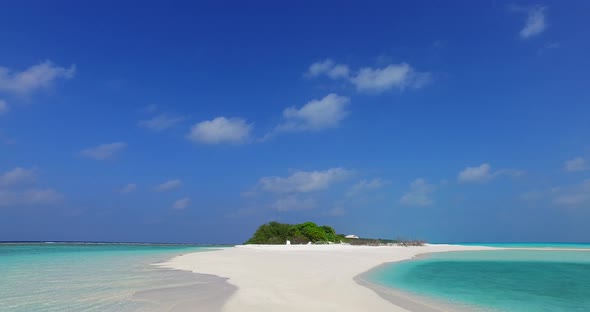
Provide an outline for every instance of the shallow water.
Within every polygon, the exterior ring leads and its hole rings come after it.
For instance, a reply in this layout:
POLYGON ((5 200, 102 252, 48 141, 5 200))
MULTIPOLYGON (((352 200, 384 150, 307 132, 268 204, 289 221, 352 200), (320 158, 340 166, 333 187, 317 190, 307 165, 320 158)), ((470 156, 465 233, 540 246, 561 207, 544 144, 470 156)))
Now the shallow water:
POLYGON ((472 311, 509 311, 513 312, 566 311, 590 311, 590 251, 585 250, 573 251, 569 250, 559 251, 499 250, 495 251, 457 252, 433 254, 414 260, 383 266, 368 273, 365 277, 369 280, 380 285, 401 290, 408 293, 452 304, 471 307, 472 311))
POLYGON ((503 248, 548 248, 555 249, 553 248, 566 249, 590 249, 590 243, 562 243, 540 242, 534 243, 462 243, 459 245, 474 246, 485 246, 503 248))
POLYGON ((163 261, 179 254, 211 250, 207 248, 181 245, 139 245, 117 244, 0 244, 0 311, 7 312, 36 311, 40 312, 59 311, 160 311, 169 310, 174 304, 188 298, 182 297, 183 292, 176 292, 176 303, 158 297, 158 289, 193 287, 200 284, 217 282, 211 277, 205 280, 197 274, 161 269, 151 264, 163 261), (151 289, 153 296, 140 295, 151 289))

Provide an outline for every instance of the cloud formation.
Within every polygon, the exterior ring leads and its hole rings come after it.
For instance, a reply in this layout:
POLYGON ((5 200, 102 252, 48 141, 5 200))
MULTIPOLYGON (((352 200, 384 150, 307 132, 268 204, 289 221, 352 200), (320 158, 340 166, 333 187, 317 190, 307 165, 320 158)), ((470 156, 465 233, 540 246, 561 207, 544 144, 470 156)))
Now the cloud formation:
POLYGON ((6 92, 19 95, 26 95, 41 89, 49 87, 56 81, 60 79, 70 79, 74 77, 76 72, 76 66, 72 65, 68 68, 61 67, 54 64, 50 61, 46 61, 39 64, 32 66, 25 70, 20 72, 16 72, 4 67, 0 67, 0 91, 6 92))
POLYGON ((342 64, 337 64, 329 58, 323 61, 314 63, 310 66, 306 75, 308 77, 318 77, 323 75, 335 80, 339 79, 347 81, 355 86, 357 91, 369 93, 379 93, 393 89, 420 88, 428 84, 431 80, 431 74, 427 72, 422 72, 416 71, 413 67, 406 63, 393 64, 380 68, 364 67, 355 72, 351 72, 348 65, 342 64))
POLYGON ((4 173, 0 177, 0 187, 11 187, 27 185, 34 184, 37 178, 37 172, 33 169, 26 169, 19 167, 15 167, 15 168, 4 173))
POLYGON ((29 204, 44 204, 57 202, 63 200, 63 195, 52 189, 31 189, 24 192, 24 196, 26 199, 22 202, 29 204))
POLYGON ((0 115, 2 115, 8 112, 9 111, 9 107, 5 100, 0 99, 0 115))
POLYGON ((473 167, 468 167, 461 171, 458 176, 458 180, 461 182, 483 182, 488 180, 492 177, 490 164, 484 163, 479 166, 473 167))
POLYGON ((41 205, 52 204, 63 200, 64 196, 56 191, 50 188, 44 189, 40 189, 32 188, 34 189, 18 190, 6 190, 0 189, 0 207, 26 206, 41 205))
POLYGON ((515 7, 514 10, 518 12, 522 12, 526 14, 527 18, 523 27, 520 31, 519 34, 521 38, 526 39, 541 34, 546 28, 545 17, 545 13, 547 8, 544 6, 534 6, 525 8, 521 7, 515 7))
POLYGON ((155 187, 155 190, 159 192, 163 192, 172 190, 178 188, 182 186, 182 181, 178 179, 173 179, 175 180, 170 180, 163 183, 155 187))
POLYGON ((162 131, 173 127, 187 119, 181 116, 170 116, 166 114, 161 114, 149 119, 138 122, 138 126, 157 132, 161 132, 162 131))
POLYGON ((361 180, 349 188, 349 189, 346 194, 349 197, 373 190, 378 189, 388 184, 388 183, 389 182, 379 178, 374 178, 376 179, 367 180, 365 179, 361 180))
POLYGON ((486 182, 496 177, 504 175, 515 177, 521 176, 525 173, 520 170, 508 169, 504 169, 493 171, 491 167, 488 163, 484 163, 480 165, 473 167, 467 167, 458 174, 458 178, 459 182, 464 183, 479 183, 486 182))
POLYGON ((124 194, 133 192, 134 191, 137 189, 137 185, 133 183, 129 183, 131 184, 128 184, 122 188, 120 189, 120 193, 124 194))
POLYGON ((570 160, 569 160, 564 163, 564 170, 568 172, 576 172, 581 171, 590 170, 590 163, 589 165, 585 158, 581 157, 576 157, 570 160))
POLYGON ((299 109, 292 107, 287 108, 283 112, 284 121, 277 127, 276 131, 316 131, 324 129, 337 127, 340 123, 349 113, 345 108, 350 102, 349 98, 332 93, 319 100, 315 99, 309 102, 299 109))
POLYGON ((351 78, 351 82, 355 85, 358 91, 362 91, 374 93, 378 93, 395 88, 399 89, 412 88, 420 88, 424 86, 430 81, 431 77, 430 73, 423 73, 415 71, 411 66, 406 63, 399 64, 394 64, 381 68, 373 68, 367 67, 360 69, 357 75, 351 78))
POLYGON ((580 183, 579 184, 563 188, 554 188, 552 192, 554 196, 553 201, 556 204, 560 206, 574 207, 583 205, 585 206, 590 205, 590 178, 580 183))
POLYGON ((19 167, 17 167, 0 175, 0 207, 7 207, 36 205, 49 204, 61 201, 63 199, 63 195, 50 188, 39 189, 34 186, 38 177, 35 169, 26 169, 19 167))
POLYGON ((310 66, 306 75, 306 76, 311 77, 315 77, 325 75, 332 79, 349 78, 350 72, 348 65, 340 64, 336 64, 332 59, 326 59, 326 60, 314 63, 310 66))
POLYGON ((410 183, 410 190, 400 198, 400 203, 404 205, 411 206, 427 206, 431 205, 435 202, 431 197, 432 194, 436 189, 434 185, 428 183, 423 179, 419 178, 410 183))
POLYGON ((325 189, 334 183, 344 180, 351 175, 351 171, 341 168, 332 168, 322 171, 297 171, 286 177, 278 177, 274 176, 270 177, 264 177, 259 180, 258 188, 265 191, 277 193, 304 193, 317 191, 325 189))
POLYGON ((176 210, 183 210, 187 208, 191 203, 191 199, 187 197, 186 197, 178 200, 173 203, 172 208, 176 210))
POLYGON ((114 142, 116 143, 104 144, 82 150, 79 154, 86 157, 97 160, 106 160, 113 159, 116 155, 118 153, 128 146, 123 142, 114 142))
POLYGON ((246 143, 251 140, 251 133, 253 126, 241 118, 232 118, 218 117, 212 120, 203 121, 193 125, 187 137, 190 140, 194 142, 206 144, 220 144, 224 143, 237 144, 246 143))

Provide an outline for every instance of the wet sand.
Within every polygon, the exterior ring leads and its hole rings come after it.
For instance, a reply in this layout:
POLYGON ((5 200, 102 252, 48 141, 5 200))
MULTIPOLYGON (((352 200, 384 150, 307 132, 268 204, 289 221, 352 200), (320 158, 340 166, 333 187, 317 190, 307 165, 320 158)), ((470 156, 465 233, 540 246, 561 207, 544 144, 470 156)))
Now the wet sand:
POLYGON ((200 274, 182 271, 166 269, 160 269, 162 278, 166 280, 174 280, 174 284, 168 284, 155 288, 134 293, 130 299, 146 304, 139 309, 140 311, 159 312, 165 311, 174 312, 180 312, 209 311, 215 312, 222 311, 222 308, 228 299, 237 291, 237 287, 228 283, 228 279, 208 274, 200 274))

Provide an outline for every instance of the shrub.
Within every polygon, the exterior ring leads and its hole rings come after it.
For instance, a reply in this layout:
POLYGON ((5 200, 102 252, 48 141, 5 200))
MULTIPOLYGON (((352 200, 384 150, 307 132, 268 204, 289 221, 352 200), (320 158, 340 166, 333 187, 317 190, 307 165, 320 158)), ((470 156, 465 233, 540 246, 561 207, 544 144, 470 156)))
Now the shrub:
POLYGON ((307 222, 293 225, 276 222, 273 221, 266 224, 261 225, 250 239, 245 244, 284 244, 288 239, 294 244, 305 244, 309 242, 317 243, 318 242, 340 242, 341 238, 331 226, 318 226, 312 222, 307 222))
POLYGON ((281 223, 273 221, 259 226, 256 231, 246 244, 284 244, 288 239, 293 244, 306 244, 310 242, 318 244, 322 244, 346 242, 352 245, 362 245, 375 246, 388 245, 411 246, 423 246, 426 241, 418 240, 411 240, 399 239, 395 240, 383 239, 369 239, 365 238, 353 239, 346 239, 344 235, 337 234, 333 227, 325 225, 319 226, 312 222, 306 222, 294 225, 281 223))

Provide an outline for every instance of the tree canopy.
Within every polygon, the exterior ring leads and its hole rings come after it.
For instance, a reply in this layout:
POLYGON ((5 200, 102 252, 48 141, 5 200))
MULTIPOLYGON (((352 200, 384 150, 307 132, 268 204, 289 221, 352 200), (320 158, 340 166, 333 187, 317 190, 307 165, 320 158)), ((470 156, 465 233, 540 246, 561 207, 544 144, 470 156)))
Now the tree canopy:
POLYGON ((333 227, 325 225, 319 226, 312 222, 306 222, 298 224, 286 224, 273 221, 259 226, 253 236, 244 244, 285 244, 287 240, 294 244, 306 244, 310 242, 318 244, 335 243, 343 242, 353 245, 378 246, 390 245, 407 246, 423 246, 426 242, 422 240, 394 239, 383 239, 361 238, 347 239, 343 234, 337 234, 333 227))
POLYGON ((295 244, 304 244, 309 242, 318 243, 339 242, 344 239, 344 235, 338 235, 332 227, 325 225, 319 226, 312 222, 306 222, 298 224, 286 224, 273 221, 259 226, 255 233, 253 235, 245 244, 284 244, 288 240, 295 244))

